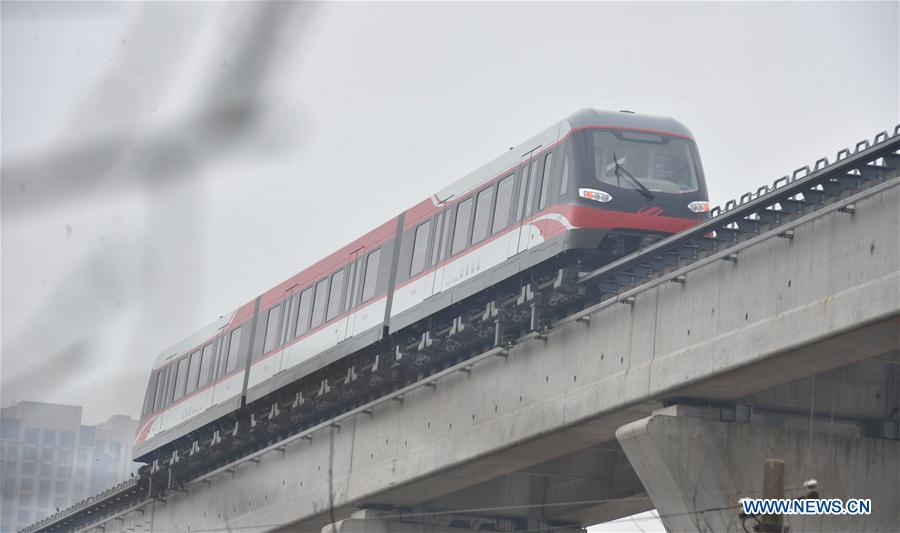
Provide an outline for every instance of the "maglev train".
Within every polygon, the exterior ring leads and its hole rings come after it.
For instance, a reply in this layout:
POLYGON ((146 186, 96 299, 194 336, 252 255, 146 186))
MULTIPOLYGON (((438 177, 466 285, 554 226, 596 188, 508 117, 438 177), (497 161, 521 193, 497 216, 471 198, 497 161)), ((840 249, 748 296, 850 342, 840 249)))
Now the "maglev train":
POLYGON ((707 189, 693 136, 685 126, 672 118, 584 109, 569 116, 274 287, 161 353, 153 363, 134 447, 134 460, 148 463, 186 435, 234 413, 269 394, 513 276, 521 274, 564 254, 578 254, 602 262, 630 252, 647 241, 688 228, 706 217, 709 209, 707 189))

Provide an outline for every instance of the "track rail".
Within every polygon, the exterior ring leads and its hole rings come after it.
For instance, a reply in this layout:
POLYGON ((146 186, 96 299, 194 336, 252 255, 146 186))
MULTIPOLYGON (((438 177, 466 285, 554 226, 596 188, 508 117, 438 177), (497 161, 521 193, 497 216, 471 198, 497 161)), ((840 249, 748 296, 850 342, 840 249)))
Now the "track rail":
POLYGON ((292 425, 286 435, 282 426, 262 424, 263 431, 252 432, 259 423, 255 412, 248 413, 250 429, 239 432, 240 424, 236 419, 232 435, 239 454, 214 456, 223 446, 219 430, 206 441, 194 440, 182 458, 176 449, 169 460, 143 470, 140 477, 123 483, 23 529, 25 533, 67 531, 85 528, 141 508, 175 491, 184 491, 192 484, 207 482, 267 453, 283 451, 286 445, 299 439, 311 439, 313 434, 359 414, 371 414, 380 403, 403 400, 406 393, 421 387, 435 386, 440 379, 455 372, 470 372, 477 363, 493 357, 508 357, 506 346, 531 339, 545 339, 548 330, 572 321, 589 321, 592 313, 617 302, 628 303, 635 294, 664 282, 683 283, 688 272, 716 260, 737 261, 741 250, 762 240, 779 237, 793 238, 793 228, 834 210, 852 214, 855 210, 854 201, 895 185, 900 172, 900 124, 891 133, 885 131, 848 149, 840 150, 832 164, 825 157, 774 181, 712 210, 707 221, 659 241, 591 272, 578 272, 573 266, 559 269, 556 276, 521 284, 516 290, 459 310, 448 327, 436 327, 430 323, 415 330, 420 337, 401 337, 392 340, 389 358, 383 348, 366 367, 341 369, 346 376, 330 383, 324 379, 311 396, 296 392, 291 403, 274 400, 265 418, 273 425, 286 412, 295 411, 304 417, 289 419, 292 425), (373 398, 364 380, 357 379, 357 371, 368 371, 381 394, 373 398), (272 427, 279 427, 277 442, 267 442, 272 427), (484 337, 489 326, 492 347, 485 350, 484 337), (205 454, 216 457, 209 461, 184 459, 205 454), (523 334, 510 338, 501 332, 508 329, 523 334), (414 373, 397 373, 406 364, 414 373), (323 411, 331 416, 316 416, 323 411))

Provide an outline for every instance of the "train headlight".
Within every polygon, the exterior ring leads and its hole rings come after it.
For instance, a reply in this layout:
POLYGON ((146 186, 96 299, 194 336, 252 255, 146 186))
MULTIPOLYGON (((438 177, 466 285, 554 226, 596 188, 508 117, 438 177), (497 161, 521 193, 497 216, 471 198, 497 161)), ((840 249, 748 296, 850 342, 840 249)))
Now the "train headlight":
POLYGON ((706 201, 696 201, 688 204, 688 208, 693 212, 698 213, 705 213, 710 211, 710 203, 706 201))
POLYGON ((579 195, 583 198, 605 203, 612 200, 612 196, 608 192, 593 189, 585 188, 579 188, 579 195))

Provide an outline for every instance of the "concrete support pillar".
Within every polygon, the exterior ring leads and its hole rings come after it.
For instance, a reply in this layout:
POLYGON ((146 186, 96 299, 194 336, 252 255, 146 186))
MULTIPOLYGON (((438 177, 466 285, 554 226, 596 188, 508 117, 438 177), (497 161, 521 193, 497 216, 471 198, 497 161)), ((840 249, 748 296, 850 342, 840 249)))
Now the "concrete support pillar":
MULTIPOLYGON (((786 498, 805 496, 804 481, 816 478, 820 498, 871 498, 873 512, 867 516, 784 516, 784 525, 793 533, 809 531, 900 531, 900 441, 878 438, 864 438, 854 433, 852 424, 823 424, 803 425, 800 418, 787 415, 754 416, 754 422, 720 422, 720 410, 673 406, 656 412, 649 417, 620 427, 616 433, 617 438, 669 531, 744 532, 737 507, 740 497, 761 497, 765 459, 776 458, 784 460, 784 479, 786 498)), ((747 530, 752 530, 754 520, 747 520, 747 530)))

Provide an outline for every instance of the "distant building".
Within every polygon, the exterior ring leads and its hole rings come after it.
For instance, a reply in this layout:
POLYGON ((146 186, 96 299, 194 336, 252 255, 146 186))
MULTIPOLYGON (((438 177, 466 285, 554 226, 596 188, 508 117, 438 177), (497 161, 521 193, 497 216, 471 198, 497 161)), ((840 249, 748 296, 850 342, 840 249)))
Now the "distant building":
POLYGON ((0 489, 0 532, 15 531, 87 497, 102 491, 128 478, 140 465, 131 461, 133 441, 138 422, 125 415, 115 415, 105 422, 94 426, 81 425, 82 407, 35 402, 19 402, 0 411, 0 489))

